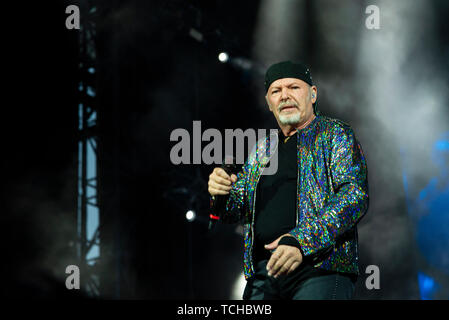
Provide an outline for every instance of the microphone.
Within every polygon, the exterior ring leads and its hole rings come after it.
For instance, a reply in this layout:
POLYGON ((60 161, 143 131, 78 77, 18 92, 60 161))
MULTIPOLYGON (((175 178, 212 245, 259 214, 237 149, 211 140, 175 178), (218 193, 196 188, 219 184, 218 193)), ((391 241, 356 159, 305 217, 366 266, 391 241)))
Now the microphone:
MULTIPOLYGON (((232 157, 226 157, 223 164, 222 163, 221 168, 230 176, 233 174, 237 174, 237 167, 235 164, 234 158, 232 157)), ((223 208, 226 204, 227 199, 228 195, 219 195, 215 196, 214 204, 212 208, 213 213, 217 213, 217 209, 216 211, 215 208, 223 208)), ((210 231, 214 228, 220 217, 219 215, 215 215, 211 213, 209 217, 209 223, 208 230, 210 231)))

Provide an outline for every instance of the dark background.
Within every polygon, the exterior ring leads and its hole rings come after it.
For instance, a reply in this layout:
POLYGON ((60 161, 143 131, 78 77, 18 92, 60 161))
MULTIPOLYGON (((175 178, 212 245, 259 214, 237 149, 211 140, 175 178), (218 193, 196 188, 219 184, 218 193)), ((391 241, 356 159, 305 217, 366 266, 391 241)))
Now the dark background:
MULTIPOLYGON (((357 299, 418 299, 422 296, 417 274, 423 271, 437 281, 442 289, 434 298, 447 299, 449 270, 429 263, 421 252, 415 235, 417 222, 406 208, 439 170, 430 160, 433 143, 448 129, 447 86, 449 51, 447 16, 449 7, 445 1, 426 1, 427 11, 407 9, 402 0, 397 7, 378 1, 381 12, 381 30, 365 29, 365 7, 369 4, 362 1, 342 1, 340 5, 322 1, 302 3, 299 20, 285 28, 287 47, 261 29, 270 23, 261 22, 260 14, 267 4, 262 1, 133 1, 92 1, 99 8, 96 20, 98 139, 98 160, 101 232, 101 255, 96 271, 100 276, 101 297, 127 299, 229 299, 242 270, 242 239, 235 226, 219 225, 214 234, 207 233, 208 202, 207 179, 213 165, 173 165, 170 161, 170 133, 178 127, 192 131, 192 121, 201 120, 202 130, 209 128, 275 128, 276 124, 264 105, 262 88, 263 72, 268 65, 283 59, 301 60, 310 65, 319 93, 319 108, 326 115, 339 118, 351 124, 367 155, 371 199, 368 214, 359 224, 361 274, 356 293, 357 299), (369 265, 378 265, 381 273, 381 290, 366 290, 364 269, 369 265), (206 39, 200 43, 189 35, 190 27, 199 30, 206 39), (190 224, 185 220, 185 211, 195 209, 199 218, 190 224), (223 50, 231 55, 230 63, 220 63, 216 57, 223 50), (253 62, 252 69, 239 68, 236 57, 253 62), (175 188, 187 189, 184 195, 175 194, 175 188), (262 43, 272 50, 255 50, 262 43), (408 195, 404 188, 404 176, 409 182, 408 195), (405 166, 401 154, 409 161, 405 166)), ((6 87, 2 127, 3 147, 2 273, 4 277, 1 294, 7 297, 82 297, 84 293, 69 291, 64 286, 66 265, 78 263, 73 242, 76 236, 78 133, 79 31, 65 29, 65 6, 78 2, 55 1, 6 10, 12 19, 5 40, 8 59, 4 60, 6 87)), ((282 14, 277 22, 288 23, 282 14)))

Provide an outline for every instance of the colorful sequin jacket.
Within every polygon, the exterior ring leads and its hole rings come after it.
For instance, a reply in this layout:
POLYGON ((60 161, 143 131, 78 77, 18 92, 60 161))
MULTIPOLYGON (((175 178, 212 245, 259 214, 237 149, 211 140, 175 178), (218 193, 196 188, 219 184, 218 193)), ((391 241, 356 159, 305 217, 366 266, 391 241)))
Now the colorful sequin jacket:
MULTIPOLYGON (((315 267, 333 271, 359 274, 358 263, 357 224, 368 210, 368 189, 366 160, 362 150, 350 126, 338 120, 319 115, 306 128, 298 130, 297 139, 298 150, 297 154, 298 166, 296 227, 289 232, 298 240, 305 259, 310 259, 315 267)), ((278 137, 277 132, 259 140, 239 173, 226 201, 222 208, 215 207, 212 213, 221 216, 222 221, 230 223, 241 222, 244 227, 244 274, 247 279, 255 274, 252 256, 254 236, 255 207, 257 184, 264 169, 270 166, 269 161, 277 147, 278 137)))

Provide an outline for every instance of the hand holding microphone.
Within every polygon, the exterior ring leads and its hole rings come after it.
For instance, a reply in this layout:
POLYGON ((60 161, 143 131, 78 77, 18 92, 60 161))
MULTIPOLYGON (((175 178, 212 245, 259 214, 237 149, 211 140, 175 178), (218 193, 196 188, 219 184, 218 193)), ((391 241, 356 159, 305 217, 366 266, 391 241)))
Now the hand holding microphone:
POLYGON ((231 189, 232 183, 235 183, 237 181, 237 177, 230 169, 228 173, 226 171, 226 164, 224 168, 219 167, 215 168, 211 174, 210 173, 208 185, 208 190, 211 196, 227 195, 231 189))
POLYGON ((209 230, 212 230, 216 223, 220 218, 217 212, 225 207, 227 198, 226 195, 228 195, 231 189, 233 183, 237 182, 236 169, 236 165, 231 162, 231 164, 225 162, 222 166, 215 168, 209 177, 208 190, 213 199, 213 207, 211 208, 213 213, 210 214, 209 230))

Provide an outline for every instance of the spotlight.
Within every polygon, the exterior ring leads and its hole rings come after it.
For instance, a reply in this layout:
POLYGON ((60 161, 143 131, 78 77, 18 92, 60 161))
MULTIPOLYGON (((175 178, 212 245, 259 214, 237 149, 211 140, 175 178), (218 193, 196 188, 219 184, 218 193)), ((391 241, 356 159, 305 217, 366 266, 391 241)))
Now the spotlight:
POLYGON ((187 221, 190 222, 194 221, 196 216, 195 212, 193 210, 189 210, 188 212, 187 210, 186 217, 187 221))
POLYGON ((221 52, 218 56, 218 60, 223 63, 226 63, 229 59, 229 55, 225 52, 221 52))

